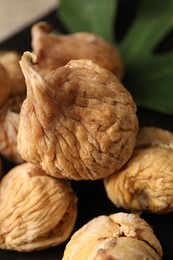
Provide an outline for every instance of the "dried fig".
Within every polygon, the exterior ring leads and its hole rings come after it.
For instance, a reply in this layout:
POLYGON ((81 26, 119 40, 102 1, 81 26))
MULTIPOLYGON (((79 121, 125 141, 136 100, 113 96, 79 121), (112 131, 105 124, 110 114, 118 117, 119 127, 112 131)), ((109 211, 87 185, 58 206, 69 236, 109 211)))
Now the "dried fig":
POLYGON ((159 241, 154 234, 152 229, 146 221, 141 218, 137 215, 133 214, 121 213, 118 213, 107 216, 100 216, 93 219, 87 223, 77 231, 73 234, 70 240, 66 246, 62 260, 86 260, 101 260, 112 259, 122 260, 126 259, 131 260, 139 260, 143 259, 158 260, 162 258, 162 248, 159 241))
POLYGON ((16 96, 8 99, 6 103, 0 108, 0 154, 7 158, 7 159, 16 163, 20 163, 24 161, 23 160, 17 150, 17 137, 19 122, 19 115, 22 103, 24 99, 24 97, 20 96, 16 96))
POLYGON ((32 28, 32 47, 34 52, 38 58, 39 62, 38 67, 40 71, 44 74, 52 70, 65 65, 71 60, 76 59, 88 59, 93 60, 93 62, 113 72, 118 78, 122 79, 124 70, 122 60, 119 52, 117 48, 109 43, 107 41, 96 35, 91 33, 83 32, 65 35, 56 35, 51 33, 53 29, 51 25, 45 22, 40 22, 35 24, 32 28))
POLYGON ((1 63, 0 64, 0 106, 5 102, 10 94, 11 90, 11 84, 9 76, 7 71, 1 63))
POLYGON ((39 168, 28 163, 25 163, 12 169, 2 180, 0 187, 0 248, 3 249, 21 251, 30 251, 39 250, 58 245, 64 242, 70 235, 75 223, 77 212, 76 202, 77 204, 77 198, 70 185, 67 181, 54 178, 47 175, 39 168))
POLYGON ((132 156, 125 166, 120 169, 117 173, 113 174, 104 180, 105 188, 109 198, 116 206, 124 208, 131 211, 148 211, 156 213, 167 213, 173 211, 173 139, 173 134, 170 132, 162 129, 151 127, 145 127, 140 129, 137 139, 135 148, 132 156))
POLYGON ((1 51, 0 54, 0 61, 7 71, 8 72, 11 84, 11 93, 9 93, 13 96, 14 95, 24 95, 26 92, 26 87, 24 77, 20 67, 19 62, 21 58, 21 56, 18 52, 14 51, 1 51))
POLYGON ((125 89, 116 76, 109 71, 100 67, 89 60, 75 60, 70 62, 65 66, 51 72, 44 77, 39 74, 35 68, 36 56, 28 52, 23 55, 21 62, 22 69, 26 79, 27 91, 27 97, 22 106, 20 118, 18 137, 18 148, 20 153, 24 160, 40 166, 50 175, 60 178, 66 178, 79 180, 90 179, 99 179, 107 176, 121 167, 128 160, 132 153, 138 129, 138 122, 136 114, 136 106, 129 92, 125 89))

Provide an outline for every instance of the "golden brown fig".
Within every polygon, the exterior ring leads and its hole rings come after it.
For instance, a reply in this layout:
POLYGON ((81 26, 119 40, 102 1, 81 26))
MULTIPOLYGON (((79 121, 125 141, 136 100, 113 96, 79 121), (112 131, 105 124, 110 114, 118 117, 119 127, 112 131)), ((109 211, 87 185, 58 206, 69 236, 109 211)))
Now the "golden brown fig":
POLYGON ((73 234, 70 240, 66 246, 62 260, 104 260, 108 259, 113 260, 126 260, 124 259, 133 260, 149 259, 152 260, 160 260, 162 257, 162 248, 159 241, 154 234, 152 229, 146 221, 141 218, 137 215, 133 214, 121 213, 118 213, 107 216, 100 216, 93 219, 87 223, 77 231, 73 234))
POLYGON ((27 89, 27 97, 22 106, 20 117, 18 140, 18 148, 20 153, 24 160, 28 161, 40 166, 50 175, 60 178, 66 178, 79 180, 90 179, 99 179, 107 176, 124 165, 131 155, 135 144, 136 135, 138 130, 138 122, 136 114, 136 106, 129 92, 123 86, 114 74, 107 70, 100 67, 89 60, 79 60, 71 61, 65 66, 53 71, 43 78, 35 69, 36 57, 28 52, 23 55, 21 62, 21 66, 26 79, 27 89))
POLYGON ((76 220, 77 210, 77 198, 70 185, 67 181, 56 179, 47 175, 39 168, 28 163, 25 163, 14 168, 2 179, 0 187, 0 249, 23 251, 30 251, 39 250, 58 245, 64 242, 70 235, 73 229, 76 220))
POLYGON ((26 92, 26 87, 24 77, 20 67, 19 62, 21 58, 21 56, 18 52, 14 51, 0 51, 0 61, 7 71, 8 72, 11 84, 11 91, 10 95, 14 96, 15 95, 24 95, 26 92))
POLYGON ((17 138, 19 122, 19 115, 22 103, 24 99, 24 97, 20 96, 16 96, 8 99, 4 105, 0 108, 0 154, 7 158, 7 159, 16 163, 20 163, 24 161, 23 160, 17 150, 17 138))
POLYGON ((4 102, 5 104, 5 102, 9 96, 11 91, 11 84, 8 72, 7 71, 1 63, 0 64, 0 107, 4 102))
POLYGON ((93 60, 93 62, 111 71, 120 79, 122 79, 124 72, 123 63, 119 52, 117 48, 106 41, 100 37, 94 34, 85 32, 81 32, 72 34, 64 35, 58 35, 52 34, 52 26, 45 22, 40 22, 35 24, 32 28, 32 47, 34 52, 38 58, 39 62, 38 67, 40 71, 44 74, 52 70, 65 65, 71 60, 78 59, 88 59, 93 60))
POLYGON ((151 127, 145 127, 140 129, 137 139, 136 145, 132 156, 126 165, 119 170, 118 173, 113 174, 104 180, 105 187, 107 194, 110 199, 116 206, 124 208, 131 211, 150 211, 156 213, 167 213, 173 211, 173 135, 172 133, 162 129, 151 127))

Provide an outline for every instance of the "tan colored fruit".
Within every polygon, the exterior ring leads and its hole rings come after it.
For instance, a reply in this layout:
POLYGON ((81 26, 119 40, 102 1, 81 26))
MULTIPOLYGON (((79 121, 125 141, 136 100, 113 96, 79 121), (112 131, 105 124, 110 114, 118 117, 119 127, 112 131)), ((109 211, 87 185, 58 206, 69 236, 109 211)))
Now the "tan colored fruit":
POLYGON ((77 212, 76 202, 77 204, 77 198, 72 189, 67 181, 53 178, 47 175, 40 169, 28 163, 25 163, 12 169, 2 180, 0 187, 0 248, 3 249, 21 251, 31 251, 44 249, 50 247, 56 246, 64 242, 70 235, 73 229, 75 223, 77 212))
POLYGON ((116 206, 124 208, 131 211, 150 211, 156 213, 167 213, 173 211, 173 135, 172 133, 162 129, 151 127, 145 127, 140 129, 137 139, 136 145, 132 156, 126 165, 118 171, 118 173, 113 174, 104 180, 105 188, 109 198, 116 206))
POLYGON ((4 66, 0 63, 0 106, 2 106, 5 102, 9 96, 11 91, 11 84, 8 72, 7 71, 4 66))
POLYGON ((51 25, 45 22, 40 22, 35 24, 32 28, 32 43, 33 51, 38 58, 39 62, 38 67, 40 72, 44 74, 48 72, 63 66, 67 64, 70 60, 79 59, 88 59, 93 60, 93 62, 99 65, 104 68, 108 69, 114 73, 119 79, 122 79, 124 73, 124 69, 122 60, 119 52, 117 48, 105 40, 98 36, 94 34, 85 32, 81 32, 72 34, 64 35, 57 35, 52 33, 53 29, 51 25))
POLYGON ((24 77, 20 67, 19 62, 21 58, 21 56, 18 52, 14 51, 0 51, 0 63, 4 66, 8 73, 11 85, 11 90, 10 94, 11 96, 18 95, 22 95, 26 94, 26 87, 24 77))
POLYGON ((13 96, 15 97, 10 97, 2 107, 0 107, 0 154, 7 158, 9 160, 14 162, 15 163, 19 163, 23 162, 23 160, 18 152, 17 147, 17 138, 19 122, 19 115, 22 103, 25 97, 21 96, 13 96))
POLYGON ((152 229, 146 221, 141 218, 137 215, 133 214, 121 213, 118 213, 107 216, 100 216, 93 219, 86 224, 73 234, 70 240, 66 246, 62 260, 126 260, 124 259, 133 260, 149 259, 152 260, 160 260, 162 257, 162 248, 159 241, 154 234, 152 229))
POLYGON ((100 67, 89 60, 75 60, 70 62, 65 66, 53 71, 45 76, 41 76, 35 68, 36 56, 28 52, 23 55, 21 62, 22 69, 26 79, 27 89, 27 97, 22 106, 20 117, 18 140, 18 148, 23 159, 39 166, 49 174, 59 178, 66 178, 79 180, 90 179, 99 179, 109 175, 124 165, 131 155, 135 144, 136 136, 138 129, 138 122, 136 114, 136 106, 130 94, 119 81, 116 76, 109 71, 100 67))

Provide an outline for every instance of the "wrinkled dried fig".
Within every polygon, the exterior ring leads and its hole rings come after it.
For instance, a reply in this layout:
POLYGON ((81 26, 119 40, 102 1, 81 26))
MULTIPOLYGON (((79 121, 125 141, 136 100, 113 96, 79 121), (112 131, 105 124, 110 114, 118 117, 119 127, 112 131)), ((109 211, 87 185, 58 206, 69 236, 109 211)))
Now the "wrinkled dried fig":
POLYGON ((76 59, 91 59, 95 63, 113 72, 118 78, 122 79, 124 70, 122 60, 119 52, 117 48, 98 36, 94 34, 85 32, 81 32, 72 34, 64 35, 58 35, 52 34, 52 26, 45 22, 40 22, 35 24, 32 28, 32 47, 34 52, 38 58, 39 62, 38 69, 44 74, 52 70, 65 65, 71 60, 76 59))
POLYGON ((1 63, 0 64, 0 107, 4 102, 5 104, 5 102, 10 94, 11 90, 11 84, 9 76, 7 71, 1 63))
POLYGON ((24 77, 20 67, 19 62, 21 58, 21 56, 18 52, 14 51, 1 51, 0 54, 0 61, 7 71, 8 72, 11 84, 11 91, 10 95, 24 95, 26 92, 26 87, 24 77))
POLYGON ((131 211, 150 211, 156 213, 167 213, 173 211, 173 134, 165 130, 152 127, 145 127, 140 129, 137 139, 136 145, 132 156, 126 165, 117 172, 104 180, 105 188, 109 198, 116 206, 124 208, 131 211))
POLYGON ((111 259, 122 260, 126 259, 131 260, 139 260, 143 259, 158 260, 162 258, 162 248, 159 241, 154 234, 152 229, 146 221, 141 218, 137 215, 133 214, 121 213, 117 213, 107 216, 101 216, 94 218, 73 234, 70 240, 66 246, 62 260, 102 260, 111 259))
POLYGON ((19 115, 22 103, 24 99, 24 97, 20 96, 16 96, 8 99, 4 105, 0 108, 0 154, 7 158, 7 159, 16 163, 20 163, 24 161, 23 160, 17 150, 17 138, 19 122, 19 115))
POLYGON ((134 146, 138 127, 138 121, 136 115, 136 107, 130 94, 113 74, 109 71, 100 67, 89 60, 79 60, 71 61, 65 66, 53 71, 43 78, 35 69, 36 56, 32 55, 28 52, 23 55, 21 62, 22 69, 26 79, 27 89, 27 97, 22 106, 20 117, 18 140, 18 148, 20 153, 24 160, 28 161, 41 166, 50 175, 60 178, 66 178, 79 180, 90 179, 99 179, 109 175, 122 166, 130 157, 134 146))
POLYGON ((68 182, 51 177, 47 175, 40 169, 28 163, 25 163, 12 169, 2 180, 0 187, 0 248, 3 249, 21 251, 30 251, 39 250, 58 245, 65 241, 70 235, 75 223, 77 212, 76 202, 77 204, 77 198, 70 185, 68 182))

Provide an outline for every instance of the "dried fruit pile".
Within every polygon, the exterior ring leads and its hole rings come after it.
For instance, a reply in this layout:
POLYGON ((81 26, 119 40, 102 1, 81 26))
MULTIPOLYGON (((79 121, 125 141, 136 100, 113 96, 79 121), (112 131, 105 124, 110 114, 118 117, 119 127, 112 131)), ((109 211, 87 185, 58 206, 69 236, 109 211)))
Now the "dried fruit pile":
POLYGON ((165 130, 149 127, 138 129, 138 119, 136 113, 136 106, 131 95, 121 82, 123 75, 123 63, 117 48, 96 35, 88 33, 80 33, 69 35, 53 35, 49 24, 42 22, 32 26, 32 41, 33 53, 26 52, 21 56, 14 52, 3 52, 0 56, 0 90, 2 94, 0 100, 0 154, 15 163, 15 167, 2 178, 0 186, 0 248, 21 251, 30 251, 39 250, 58 245, 70 238, 78 216, 77 211, 77 196, 71 187, 70 180, 103 180, 108 198, 118 207, 123 208, 129 212, 97 217, 84 226, 72 236, 65 250, 63 259, 78 259, 82 254, 84 259, 104 259, 108 257, 122 259, 141 259, 141 257, 152 259, 162 259, 162 248, 151 227, 135 213, 146 211, 157 213, 168 213, 173 211, 173 188, 171 188, 173 167, 172 155, 173 151, 173 134, 165 130))

